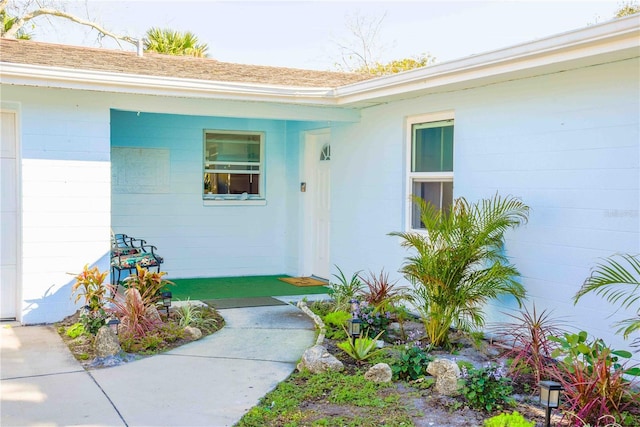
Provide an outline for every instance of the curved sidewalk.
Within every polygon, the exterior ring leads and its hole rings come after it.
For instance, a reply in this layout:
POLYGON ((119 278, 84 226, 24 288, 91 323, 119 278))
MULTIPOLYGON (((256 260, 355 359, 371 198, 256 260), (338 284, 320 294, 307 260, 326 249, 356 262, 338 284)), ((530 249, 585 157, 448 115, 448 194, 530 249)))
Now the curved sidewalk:
POLYGON ((226 320, 226 326, 215 334, 165 353, 115 367, 85 371, 73 357, 52 326, 2 327, 1 337, 0 426, 18 426, 232 426, 268 392, 289 376, 305 349, 313 345, 315 340, 314 323, 302 311, 290 305, 219 310, 226 320))

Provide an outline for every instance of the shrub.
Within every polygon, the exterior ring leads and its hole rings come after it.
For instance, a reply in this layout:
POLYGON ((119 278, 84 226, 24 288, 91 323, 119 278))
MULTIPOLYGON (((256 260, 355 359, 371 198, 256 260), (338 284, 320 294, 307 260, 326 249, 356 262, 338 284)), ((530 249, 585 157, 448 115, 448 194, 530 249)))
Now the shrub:
POLYGON ((403 296, 400 290, 396 289, 396 282, 389 283, 388 277, 388 273, 381 271, 377 277, 374 273, 370 272, 368 276, 359 275, 360 280, 367 287, 359 293, 367 303, 377 311, 385 311, 391 309, 395 302, 399 301, 403 296))
POLYGON ((511 414, 503 413, 495 416, 485 420, 484 423, 484 427, 535 427, 535 421, 527 421, 521 414, 515 411, 511 414))
POLYGON ((191 304, 188 299, 186 304, 181 305, 173 309, 178 321, 178 325, 182 328, 189 326, 195 327, 204 332, 212 332, 218 329, 218 321, 215 309, 205 306, 191 304))
POLYGON ((167 273, 163 272, 151 272, 146 268, 136 265, 136 274, 133 274, 125 279, 125 284, 129 289, 133 288, 138 290, 145 305, 152 305, 159 301, 161 297, 161 291, 166 288, 167 285, 173 285, 173 282, 161 278, 167 273))
POLYGON ((462 392, 467 401, 472 408, 491 412, 497 410, 503 409, 505 405, 512 406, 514 402, 511 396, 513 389, 510 384, 510 380, 504 376, 504 367, 493 364, 489 364, 487 367, 476 369, 467 369, 463 367, 462 374, 464 381, 462 392))
POLYGON ((91 312, 96 312, 103 307, 105 295, 108 289, 104 282, 108 274, 108 271, 102 272, 99 271, 98 267, 88 268, 88 264, 85 264, 82 272, 75 276, 76 281, 71 288, 72 294, 77 293, 75 300, 76 304, 84 296, 86 309, 91 312))
POLYGON ((381 350, 377 348, 377 341, 380 337, 380 334, 374 338, 364 337, 364 336, 344 341, 337 344, 340 349, 341 349, 351 357, 358 363, 361 363, 381 352, 381 350))
POLYGON ((396 360, 391 367, 395 377, 404 380, 415 380, 424 376, 428 365, 433 359, 427 352, 415 343, 414 345, 407 345, 396 360))
POLYGON ((85 333, 85 329, 83 324, 81 323, 75 323, 66 330, 66 335, 71 338, 76 338, 81 335, 85 333))
POLYGON ((339 272, 339 275, 334 274, 333 276, 339 281, 335 282, 330 282, 328 286, 328 293, 334 301, 335 305, 334 310, 349 310, 349 301, 355 297, 362 289, 363 285, 359 277, 360 271, 354 273, 349 280, 347 279, 342 270, 336 266, 339 272))
POLYGON ((375 309, 375 308, 364 303, 360 305, 360 310, 357 314, 357 316, 362 322, 363 333, 367 336, 372 337, 379 335, 383 337, 383 339, 387 339, 387 329, 391 319, 390 313, 388 312, 382 313, 375 309))
POLYGON ((347 338, 344 328, 348 320, 352 318, 351 314, 345 311, 340 310, 333 312, 329 313, 324 316, 323 321, 327 327, 326 332, 326 337, 330 339, 342 339, 347 338))
POLYGON ((420 198, 414 197, 414 202, 418 205, 421 220, 427 233, 397 232, 390 234, 402 238, 402 246, 414 250, 413 254, 407 257, 401 271, 413 286, 410 298, 420 313, 431 343, 436 346, 449 346, 449 330, 452 324, 459 330, 467 331, 484 324, 483 305, 490 299, 506 294, 514 296, 519 301, 525 297, 525 290, 516 279, 519 275, 515 267, 509 264, 504 253, 504 232, 527 222, 529 208, 519 200, 510 197, 502 198, 497 195, 490 199, 486 199, 472 205, 463 198, 456 199, 449 210, 441 210, 420 198))
POLYGON ((577 423, 587 423, 597 426, 609 424, 605 420, 610 416, 618 418, 623 411, 629 408, 640 398, 640 394, 634 391, 630 382, 623 375, 636 376, 640 375, 640 368, 636 367, 628 368, 620 359, 630 359, 632 353, 622 350, 611 350, 600 338, 589 343, 586 331, 582 331, 577 334, 566 333, 561 337, 550 338, 561 346, 552 353, 554 357, 562 357, 561 361, 551 371, 552 376, 562 384, 564 389, 563 394, 570 418, 577 423))
POLYGON ((531 372, 535 376, 535 385, 540 382, 544 373, 552 362, 552 353, 559 345, 549 337, 560 335, 565 332, 560 321, 553 319, 545 309, 539 315, 534 304, 531 313, 526 307, 517 314, 504 313, 515 321, 502 323, 490 328, 503 340, 507 342, 511 347, 505 356, 513 360, 509 365, 509 372, 514 375, 531 372))
POLYGON ((100 308, 95 311, 81 310, 80 314, 79 319, 83 326, 86 331, 93 335, 96 335, 101 327, 105 325, 105 321, 108 317, 104 309, 100 308))
POLYGON ((125 291, 123 299, 117 295, 111 299, 113 306, 113 311, 120 320, 120 325, 121 335, 128 336, 135 338, 142 338, 148 333, 158 328, 162 323, 158 315, 154 316, 151 309, 155 309, 155 306, 146 304, 137 288, 130 288, 125 291))

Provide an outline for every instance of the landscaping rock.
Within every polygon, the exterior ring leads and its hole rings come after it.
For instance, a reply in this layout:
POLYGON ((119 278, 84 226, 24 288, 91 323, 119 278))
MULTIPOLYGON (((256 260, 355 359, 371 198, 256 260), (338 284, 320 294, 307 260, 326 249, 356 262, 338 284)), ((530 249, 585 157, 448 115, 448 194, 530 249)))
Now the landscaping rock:
POLYGON ((145 312, 145 316, 152 321, 158 323, 162 323, 162 320, 157 308, 154 306, 148 306, 145 312))
POLYGON ((320 373, 331 370, 334 371, 342 371, 344 367, 343 363, 329 353, 325 347, 320 345, 315 345, 305 351, 296 368, 300 371, 306 369, 313 373, 320 373))
POLYGON ((202 337, 202 333, 200 329, 195 327, 189 326, 188 326, 184 328, 185 336, 186 339, 194 341, 199 339, 202 337))
POLYGON ((428 364, 427 368, 427 372, 436 378, 435 391, 443 395, 452 396, 458 394, 458 380, 460 377, 460 370, 455 361, 444 359, 436 359, 428 364))
POLYGON ((112 331, 110 327, 105 325, 100 328, 96 336, 94 344, 97 357, 101 357, 102 358, 115 355, 119 353, 121 349, 117 335, 112 331))
POLYGON ((364 375, 365 379, 378 383, 386 383, 391 381, 392 377, 392 371, 389 365, 385 363, 378 363, 369 369, 364 375))

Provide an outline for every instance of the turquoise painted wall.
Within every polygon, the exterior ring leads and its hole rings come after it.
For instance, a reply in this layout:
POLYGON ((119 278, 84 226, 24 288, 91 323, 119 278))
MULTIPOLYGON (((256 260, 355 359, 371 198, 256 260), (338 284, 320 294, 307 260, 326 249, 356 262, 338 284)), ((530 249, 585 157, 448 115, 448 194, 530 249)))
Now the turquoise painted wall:
POLYGON ((125 192, 114 191, 112 195, 112 226, 114 231, 128 234, 145 239, 158 247, 158 252, 166 259, 162 269, 170 278, 295 273, 292 269, 297 265, 297 247, 291 237, 298 232, 298 182, 299 130, 314 126, 305 122, 155 114, 113 110, 111 114, 111 147, 131 147, 168 150, 170 161, 168 183, 160 192, 143 194, 133 187, 125 192), (250 131, 265 132, 265 182, 266 204, 258 206, 204 206, 202 195, 203 129, 250 131))

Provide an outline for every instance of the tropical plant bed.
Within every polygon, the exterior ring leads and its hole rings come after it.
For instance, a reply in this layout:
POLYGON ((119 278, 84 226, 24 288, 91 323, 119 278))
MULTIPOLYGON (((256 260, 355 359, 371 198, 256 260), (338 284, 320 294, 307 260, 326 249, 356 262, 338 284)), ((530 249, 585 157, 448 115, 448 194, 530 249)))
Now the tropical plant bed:
MULTIPOLYGON (((128 343, 129 347, 119 357, 124 360, 132 360, 160 353, 176 348, 193 341, 184 333, 184 329, 180 324, 180 315, 175 311, 171 311, 168 320, 166 315, 162 314, 163 324, 157 330, 138 342, 128 343)), ((87 369, 104 366, 99 364, 94 344, 96 336, 87 332, 81 333, 75 337, 74 333, 69 334, 70 329, 80 324, 80 310, 55 324, 57 331, 76 359, 87 369)), ((204 306, 198 309, 198 323, 203 337, 213 334, 224 326, 224 319, 215 309, 204 306)))
MULTIPOLYGON (((504 411, 509 413, 516 411, 537 425, 544 425, 545 412, 534 402, 532 377, 524 375, 510 382, 516 399, 513 404, 496 411, 490 412, 472 409, 462 396, 445 396, 433 391, 433 379, 425 376, 414 381, 397 380, 384 384, 378 384, 365 380, 364 375, 368 368, 379 362, 392 364, 397 360, 400 350, 398 346, 390 346, 365 364, 358 364, 337 346, 340 340, 325 338, 324 345, 328 351, 345 365, 344 371, 312 374, 307 371, 293 373, 288 379, 266 396, 238 423, 238 427, 261 426, 419 426, 459 427, 482 426, 484 421, 504 411)), ((500 363, 503 359, 504 349, 487 341, 473 343, 461 336, 452 340, 456 351, 430 351, 431 356, 466 362, 478 366, 485 366, 489 363, 500 363)), ((417 322, 406 322, 407 330, 418 330, 422 325, 417 322)), ((553 416, 554 425, 570 425, 561 421, 561 417, 557 414, 553 416)))

